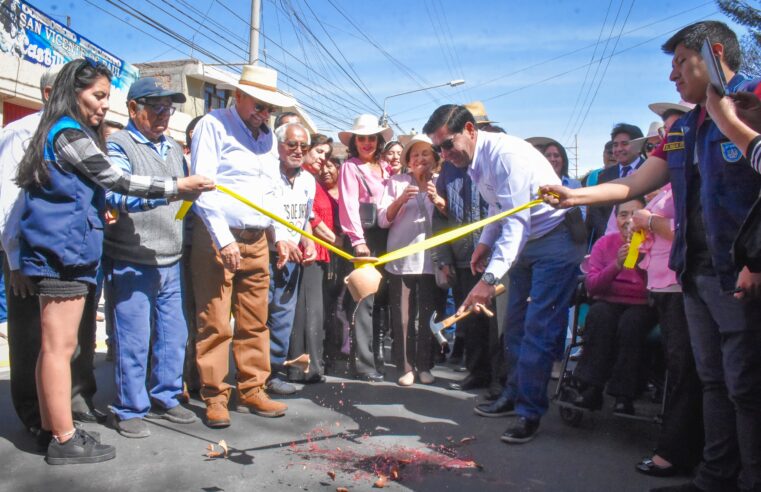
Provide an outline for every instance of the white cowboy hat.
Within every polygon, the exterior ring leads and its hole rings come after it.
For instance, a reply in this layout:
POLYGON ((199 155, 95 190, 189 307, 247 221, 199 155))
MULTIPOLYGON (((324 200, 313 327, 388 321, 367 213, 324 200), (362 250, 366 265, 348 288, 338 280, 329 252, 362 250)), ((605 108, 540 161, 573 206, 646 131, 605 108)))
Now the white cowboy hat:
POLYGON ((351 139, 352 135, 368 135, 381 134, 386 142, 390 141, 393 135, 393 130, 389 127, 385 128, 379 125, 377 117, 369 114, 361 114, 355 118, 352 128, 346 131, 342 131, 338 133, 338 138, 344 145, 348 146, 351 139))
POLYGON ((430 138, 425 134, 416 134, 405 144, 401 156, 401 163, 403 168, 407 168, 407 160, 409 152, 415 144, 422 142, 427 144, 432 147, 432 142, 430 138))
POLYGON ((536 136, 538 137, 529 137, 524 140, 529 143, 535 147, 540 147, 545 146, 551 144, 560 145, 556 140, 546 137, 536 136))
POLYGON ((653 112, 662 117, 662 116, 666 111, 671 110, 686 113, 692 110, 695 105, 684 101, 680 101, 679 103, 654 103, 647 105, 653 112))
POLYGON ((222 84, 218 87, 222 89, 232 90, 236 89, 260 101, 279 108, 295 106, 296 100, 292 97, 277 90, 277 72, 269 68, 257 65, 243 65, 240 79, 238 84, 222 84))
POLYGON ((630 141, 630 148, 637 153, 641 153, 648 139, 656 137, 662 138, 659 130, 663 127, 663 123, 659 122, 652 122, 649 127, 647 135, 630 141))

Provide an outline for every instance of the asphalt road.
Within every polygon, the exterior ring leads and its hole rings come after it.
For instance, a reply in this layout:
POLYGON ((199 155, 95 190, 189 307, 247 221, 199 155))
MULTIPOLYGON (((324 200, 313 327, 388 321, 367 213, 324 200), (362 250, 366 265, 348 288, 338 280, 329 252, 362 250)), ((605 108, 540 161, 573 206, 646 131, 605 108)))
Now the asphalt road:
MULTIPOLYGON (((399 387, 392 383, 370 384, 331 376, 327 383, 308 386, 287 401, 290 408, 285 418, 268 419, 248 414, 232 413, 232 425, 224 430, 211 430, 199 422, 192 424, 150 423, 151 438, 129 440, 98 424, 86 427, 100 432, 103 442, 117 445, 117 459, 97 465, 49 466, 33 450, 34 442, 20 426, 10 403, 8 374, 0 375, 0 491, 206 491, 333 491, 343 486, 352 491, 371 490, 381 474, 388 477, 387 490, 442 491, 645 491, 654 486, 678 483, 686 478, 654 479, 636 473, 633 465, 653 447, 656 425, 620 419, 605 412, 586 417, 579 428, 570 427, 561 420, 554 404, 543 420, 536 440, 523 445, 506 445, 498 439, 511 420, 476 417, 471 411, 481 392, 456 392, 445 389, 446 383, 463 376, 442 365, 433 372, 438 381, 432 386, 399 387), (207 458, 207 446, 225 440, 230 449, 227 458, 207 458)), ((95 402, 104 410, 113 394, 112 365, 98 353, 96 370, 100 389, 95 402)), ((203 404, 193 399, 189 407, 202 417, 203 404)))

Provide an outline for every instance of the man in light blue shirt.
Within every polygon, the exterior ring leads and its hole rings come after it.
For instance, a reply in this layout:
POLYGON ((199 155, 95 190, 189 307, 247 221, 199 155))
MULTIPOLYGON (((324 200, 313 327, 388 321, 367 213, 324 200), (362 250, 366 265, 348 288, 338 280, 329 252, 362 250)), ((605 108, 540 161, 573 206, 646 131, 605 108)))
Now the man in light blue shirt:
MULTIPOLYGON (((472 255, 470 265, 474 274, 483 274, 460 307, 460 311, 472 308, 477 304, 488 305, 499 280, 509 271, 509 296, 505 324, 505 348, 509 371, 506 385, 497 401, 476 407, 475 412, 481 416, 494 417, 516 414, 519 418, 501 437, 507 443, 523 443, 532 439, 538 430, 540 418, 548 409, 547 387, 559 340, 565 333, 565 311, 569 305, 576 281, 577 267, 583 255, 584 233, 579 211, 568 217, 544 203, 486 226, 472 255)), ((473 116, 464 106, 443 105, 433 113, 423 129, 432 139, 435 151, 458 167, 465 168, 489 207, 490 216, 532 201, 543 182, 561 183, 547 159, 530 144, 516 137, 477 130, 473 116)))

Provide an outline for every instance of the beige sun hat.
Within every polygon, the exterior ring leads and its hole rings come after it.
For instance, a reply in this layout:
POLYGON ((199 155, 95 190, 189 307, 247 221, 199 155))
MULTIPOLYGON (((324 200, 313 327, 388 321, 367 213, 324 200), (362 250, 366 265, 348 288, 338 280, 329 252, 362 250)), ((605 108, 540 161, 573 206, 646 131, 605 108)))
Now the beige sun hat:
POLYGON ((477 100, 471 102, 464 105, 465 108, 469 110, 474 117, 476 124, 482 124, 497 123, 497 122, 489 119, 482 101, 477 100))
POLYGON ((383 127, 379 125, 379 121, 377 117, 370 114, 361 114, 355 118, 352 128, 348 130, 339 132, 338 135, 339 140, 345 145, 348 146, 351 139, 352 135, 368 135, 381 134, 386 142, 390 141, 393 136, 393 130, 389 127, 383 127))
POLYGON ((557 141, 553 139, 548 137, 537 136, 535 137, 529 137, 524 140, 529 143, 535 147, 541 147, 546 146, 550 144, 559 145, 562 147, 557 141))
POLYGON ((403 168, 407 168, 407 164, 408 156, 409 152, 415 144, 420 143, 425 143, 432 147, 432 142, 430 138, 424 134, 416 134, 406 143, 403 149, 401 156, 401 163, 403 168))
POLYGON ((292 97, 277 90, 277 71, 260 65, 243 65, 240 79, 237 84, 221 84, 218 88, 232 90, 237 89, 246 94, 258 100, 279 108, 295 106, 297 101, 292 97))
POLYGON ((649 104, 648 106, 653 112, 662 117, 665 112, 669 110, 672 110, 684 113, 691 111, 695 105, 682 100, 678 103, 670 103, 666 102, 656 103, 649 104))
POLYGON ((649 127, 648 132, 644 137, 637 138, 630 141, 630 148, 637 153, 641 153, 648 139, 661 136, 659 130, 663 127, 663 123, 659 122, 652 122, 649 127))

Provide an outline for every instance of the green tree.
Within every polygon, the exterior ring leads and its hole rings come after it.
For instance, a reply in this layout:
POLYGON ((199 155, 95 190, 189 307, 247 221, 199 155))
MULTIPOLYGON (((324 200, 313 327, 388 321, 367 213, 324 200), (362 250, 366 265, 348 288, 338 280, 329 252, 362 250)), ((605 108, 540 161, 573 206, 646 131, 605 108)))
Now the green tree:
POLYGON ((753 76, 761 76, 761 10, 753 7, 743 0, 717 0, 718 6, 723 13, 737 23, 748 28, 748 33, 740 38, 740 41, 743 54, 743 71, 753 76))

